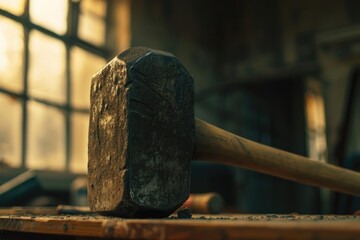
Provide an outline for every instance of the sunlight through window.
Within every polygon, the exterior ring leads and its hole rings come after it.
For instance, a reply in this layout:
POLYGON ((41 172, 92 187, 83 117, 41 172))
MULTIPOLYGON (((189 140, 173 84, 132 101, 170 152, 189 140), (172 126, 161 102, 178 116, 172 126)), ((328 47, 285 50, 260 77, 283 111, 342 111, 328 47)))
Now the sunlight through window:
POLYGON ((60 0, 52 0, 48 1, 40 0, 30 0, 30 17, 33 22, 59 34, 65 34, 67 27, 67 19, 68 1, 60 0))
POLYGON ((66 99, 66 89, 65 58, 66 54, 65 45, 60 41, 54 38, 48 37, 48 36, 37 31, 32 31, 30 34, 29 48, 30 52, 29 75, 29 93, 31 96, 43 99, 55 101, 59 103, 65 103, 66 99))
POLYGON ((13 14, 17 15, 21 15, 24 13, 25 1, 26 0, 0 0, 0 8, 5 10, 13 14))
POLYGON ((63 111, 33 101, 29 101, 28 105, 29 113, 28 155, 27 167, 34 169, 63 170, 65 170, 65 128, 65 116, 63 111))
POLYGON ((106 2, 102 0, 81 0, 79 20, 78 36, 84 40, 88 41, 96 45, 101 46, 105 44, 105 24, 106 6, 106 2))
POLYGON ((305 100, 306 120, 307 124, 308 146, 308 153, 310 158, 318 160, 327 161, 327 150, 326 135, 325 114, 325 110, 323 98, 319 92, 314 89, 317 85, 316 82, 308 81, 309 85, 313 88, 308 89, 305 94, 305 100))
POLYGON ((8 96, 4 94, 0 94, 0 117, 1 115, 0 124, 0 165, 4 164, 8 165, 12 167, 19 167, 21 163, 21 103, 16 99, 8 96))
POLYGON ((23 87, 23 45, 24 47, 23 38, 23 29, 21 25, 15 22, 4 17, 0 16, 0 81, 0 86, 10 90, 18 92, 22 91, 23 87))

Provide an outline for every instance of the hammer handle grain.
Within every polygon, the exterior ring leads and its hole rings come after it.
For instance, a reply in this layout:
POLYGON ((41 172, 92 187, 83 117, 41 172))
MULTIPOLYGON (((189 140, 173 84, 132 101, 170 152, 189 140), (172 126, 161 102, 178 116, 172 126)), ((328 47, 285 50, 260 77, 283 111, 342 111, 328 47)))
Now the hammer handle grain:
POLYGON ((238 136, 214 126, 199 119, 195 119, 196 129, 196 143, 194 151, 194 158, 197 160, 204 160, 241 167, 263 173, 286 179, 319 187, 323 187, 348 194, 360 196, 360 173, 315 160, 257 143, 238 136))

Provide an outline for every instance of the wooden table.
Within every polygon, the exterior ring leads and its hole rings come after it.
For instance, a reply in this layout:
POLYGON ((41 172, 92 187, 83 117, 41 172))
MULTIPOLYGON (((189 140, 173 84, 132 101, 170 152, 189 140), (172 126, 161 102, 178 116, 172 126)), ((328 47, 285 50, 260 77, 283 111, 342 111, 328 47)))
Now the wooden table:
POLYGON ((0 239, 105 239, 109 238, 116 239, 300 239, 360 239, 360 216, 295 215, 277 215, 273 214, 261 215, 196 215, 189 219, 179 219, 175 216, 164 219, 125 219, 92 215, 43 215, 23 214, 21 215, 0 215, 0 239))

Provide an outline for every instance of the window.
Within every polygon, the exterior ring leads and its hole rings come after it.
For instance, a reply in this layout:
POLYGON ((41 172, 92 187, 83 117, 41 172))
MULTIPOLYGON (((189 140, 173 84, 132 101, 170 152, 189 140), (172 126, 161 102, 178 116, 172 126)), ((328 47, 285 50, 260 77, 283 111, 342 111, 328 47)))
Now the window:
MULTIPOLYGON (((104 66, 117 50, 114 39, 121 34, 115 34, 108 29, 115 26, 110 17, 115 5, 120 5, 124 10, 124 0, 118 4, 114 1, 96 0, 10 0, 0 0, 0 155, 0 163, 15 167, 24 167, 28 168, 78 172, 85 172, 87 168, 87 143, 89 99, 91 76, 104 66)), ((119 44, 124 46, 124 40, 119 44)))
POLYGON ((323 161, 327 162, 327 151, 326 132, 325 109, 323 97, 320 82, 314 78, 309 77, 306 82, 307 88, 305 94, 305 104, 306 122, 307 144, 308 151, 308 155, 311 159, 323 161))

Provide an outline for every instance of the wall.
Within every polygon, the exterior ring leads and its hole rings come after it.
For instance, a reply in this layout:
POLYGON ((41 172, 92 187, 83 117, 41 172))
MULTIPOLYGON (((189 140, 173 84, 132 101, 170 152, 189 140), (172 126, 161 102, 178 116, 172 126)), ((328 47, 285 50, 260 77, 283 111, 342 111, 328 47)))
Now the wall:
MULTIPOLYGON (((326 109, 327 131, 330 161, 334 161, 333 151, 336 142, 343 109, 349 70, 353 64, 359 63, 359 57, 355 47, 348 49, 347 57, 339 57, 324 50, 323 43, 318 41, 322 33, 360 23, 360 18, 357 12, 360 6, 360 2, 355 0, 316 0, 291 1, 281 0, 264 1, 258 0, 230 1, 200 0, 196 1, 156 0, 151 1, 132 0, 132 46, 142 45, 169 51, 175 54, 192 74, 195 80, 195 109, 196 115, 219 126, 260 142, 302 154, 306 154, 306 141, 303 96, 307 78, 312 77, 318 79, 323 87, 326 109), (270 90, 272 94, 266 95, 270 90)), ((267 196, 274 205, 277 200, 280 206, 282 197, 293 203, 286 207, 273 208, 274 211, 288 211, 309 212, 319 211, 319 206, 311 203, 318 200, 318 192, 310 188, 291 184, 266 176, 259 184, 270 190, 267 195, 257 195, 264 200, 267 196), (297 188, 299 200, 291 199, 287 193, 282 193, 297 188), (271 196, 271 190, 275 190, 277 197, 271 196)), ((234 176, 234 189, 237 209, 247 211, 244 201, 244 194, 252 179, 263 178, 236 170, 234 176)), ((351 149, 360 149, 359 140, 352 137, 351 149)), ((271 211, 271 203, 264 208, 258 208, 259 211, 271 211)), ((354 128, 359 128, 355 123, 354 128)))

